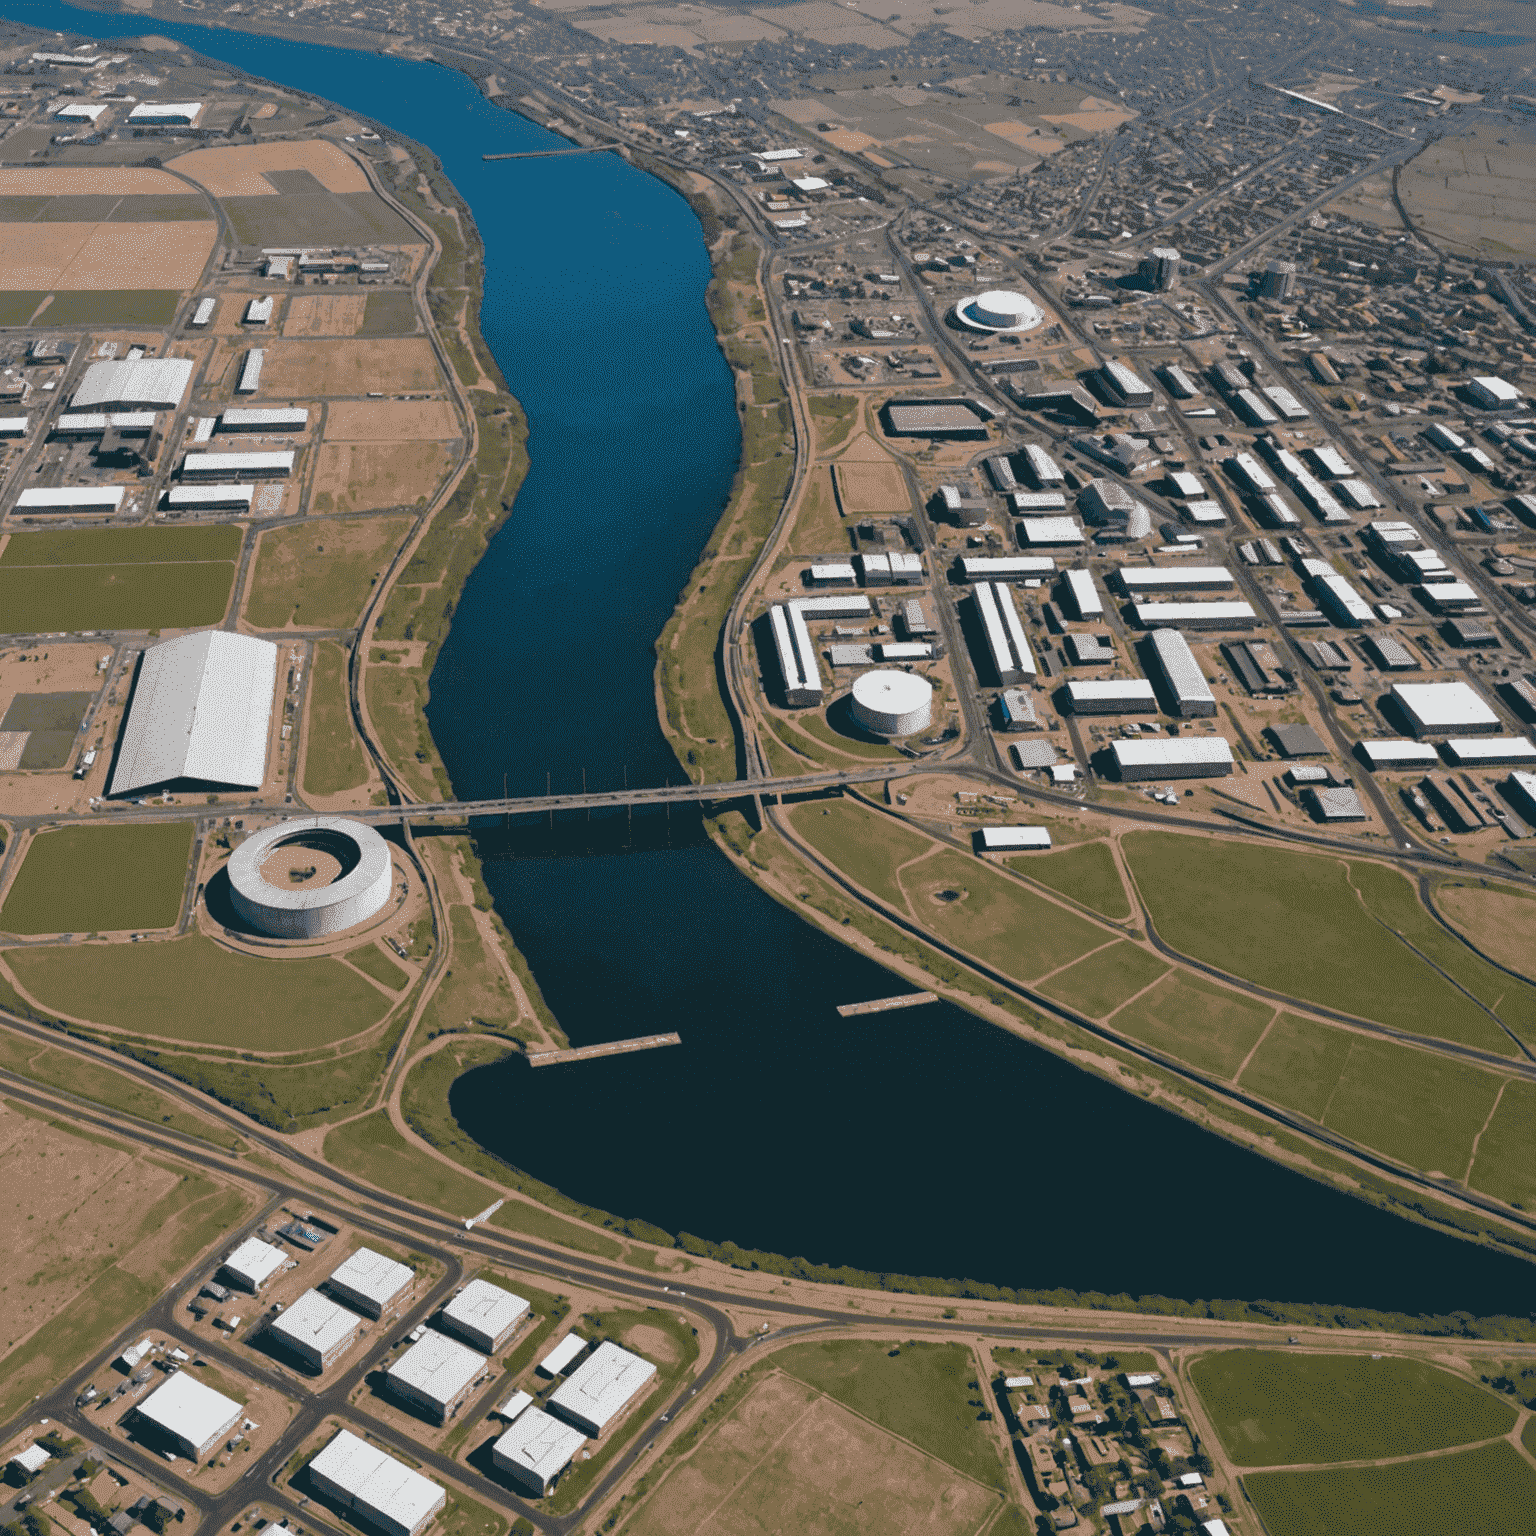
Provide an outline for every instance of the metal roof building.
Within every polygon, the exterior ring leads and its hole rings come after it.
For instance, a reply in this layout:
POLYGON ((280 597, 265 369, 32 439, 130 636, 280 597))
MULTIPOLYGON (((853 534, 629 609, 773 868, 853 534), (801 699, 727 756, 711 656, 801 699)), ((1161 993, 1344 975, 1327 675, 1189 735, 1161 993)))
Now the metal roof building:
POLYGON ((1007 498, 1014 513, 1030 515, 1065 511, 1067 503, 1064 492, 1060 490, 1045 491, 1016 491, 1007 498))
POLYGON ((1409 768, 1438 764, 1439 756, 1435 748, 1429 744, 1403 739, 1361 740, 1357 745, 1357 751, 1371 770, 1409 768))
POLYGON ((1518 764, 1529 766, 1536 764, 1536 747, 1528 738, 1521 736, 1501 736, 1497 737, 1449 737, 1444 744, 1445 753, 1454 766, 1475 767, 1489 765, 1518 764))
POLYGON ((770 629, 788 706, 798 708, 818 705, 822 697, 821 677, 813 646, 801 609, 797 605, 775 606, 769 610, 770 629))
POLYGON ((74 410, 124 407, 138 407, 158 410, 179 408, 186 393, 195 366, 191 359, 146 357, 128 361, 103 361, 90 364, 69 402, 74 410))
POLYGON ((178 1371, 137 1406, 137 1414, 178 1446, 182 1453, 195 1460, 203 1456, 236 1425, 244 1412, 241 1404, 205 1385, 186 1371, 178 1371))
POLYGON ((581 1431, 561 1422, 540 1408, 527 1408, 495 1442, 492 1449, 492 1462, 532 1494, 541 1497, 548 1493, 550 1486, 584 1444, 585 1437, 581 1431))
POLYGON ((1028 463, 1030 476, 1041 490, 1064 485, 1064 473, 1059 465, 1044 447, 1032 443, 1025 445, 1023 451, 1028 463))
POLYGON ((323 1371, 355 1342, 361 1321, 355 1314, 313 1289, 309 1289, 284 1311, 273 1316, 265 1326, 270 1334, 317 1372, 323 1371))
POLYGON ((1511 772, 1504 784, 1505 793, 1517 810, 1529 820, 1536 821, 1536 774, 1516 770, 1511 772))
POLYGON ((1145 679, 1102 679, 1098 680, 1071 680, 1065 684, 1065 693, 1072 713, 1078 715, 1140 713, 1156 714, 1159 708, 1153 685, 1145 679))
POLYGON ((1054 573, 1057 564, 1053 558, 1044 556, 996 557, 981 556, 977 557, 961 557, 959 564, 963 578, 966 582, 999 580, 1003 581, 1044 577, 1054 573))
POLYGON ((569 1332, 542 1358, 536 1369, 542 1374, 552 1377, 564 1373, 565 1369, 587 1348, 588 1340, 573 1332, 569 1332))
POLYGON ((249 484, 193 484, 167 487, 163 503, 166 510, 184 511, 191 510, 250 510, 256 488, 249 484))
POLYGON ((155 411, 133 411, 129 412, 68 412, 57 417, 51 430, 55 436, 96 435, 114 429, 123 435, 146 435, 153 430, 155 423, 155 411))
POLYGON ((608 1341, 604 1341, 592 1354, 549 1398, 549 1405, 556 1413, 596 1438, 636 1397, 656 1373, 656 1365, 608 1341))
POLYGON ((125 492, 124 486, 32 488, 20 492, 15 504, 15 510, 56 512, 65 511, 113 512, 120 508, 125 492))
POLYGON ((295 455, 294 449, 248 452, 190 452, 185 455, 182 470, 183 476, 228 475, 249 475, 259 477, 285 477, 291 473, 295 455))
POLYGON ((1180 737, 1166 740, 1117 740, 1111 743, 1111 750, 1121 781, 1137 781, 1230 775, 1235 764, 1229 742, 1223 737, 1180 737))
POLYGON ((1259 621, 1256 611, 1245 601, 1213 602, 1138 602, 1132 604, 1135 622, 1142 628, 1225 629, 1247 629, 1256 627, 1259 621))
POLYGON ((1216 701, 1199 664, 1185 637, 1176 629, 1162 629, 1153 632, 1150 641, 1153 659, 1174 702, 1174 712, 1181 717, 1208 717, 1217 714, 1216 701))
POLYGON ((981 827, 975 834, 977 851, 987 852, 998 851, 1048 850, 1052 846, 1049 830, 1044 827, 1018 826, 981 827))
POLYGON ((441 1320, 444 1327, 486 1354, 493 1353, 502 1347, 530 1311, 530 1303, 522 1297, 482 1279, 474 1279, 443 1309, 441 1320))
POLYGON ((36 1474, 52 1459, 51 1454, 34 1441, 12 1457, 9 1464, 17 1466, 28 1475, 36 1474))
POLYGON ((222 1271, 235 1285, 252 1292, 258 1292, 262 1285, 288 1261, 285 1251, 252 1236, 237 1247, 223 1262, 222 1271))
POLYGON ((275 690, 278 647, 271 642, 223 631, 206 631, 153 645, 143 653, 109 793, 126 794, 182 780, 257 789, 264 779, 269 724, 275 690))
POLYGON ((1169 566, 1165 567, 1120 567, 1116 574, 1118 582, 1128 597, 1135 597, 1144 593, 1184 590, 1228 590, 1235 585, 1231 572, 1223 566, 1169 566))
POLYGON ((975 609, 980 622, 993 669, 1000 683, 1006 685, 1020 682, 1027 676, 1034 676, 1036 669, 1008 590, 1004 586, 981 582, 975 587, 975 609))
POLYGON ((213 297, 205 297, 199 300, 190 319, 190 325, 200 328, 207 326, 211 321, 217 308, 217 299, 213 297))
POLYGON ((255 393, 259 388, 266 349, 254 348, 245 354, 239 379, 236 385, 236 393, 255 393))
POLYGON ((1450 734, 1490 734, 1504 729, 1501 720, 1468 683, 1462 682, 1393 684, 1391 695, 1401 714, 1417 737, 1450 734))
POLYGON ((388 1368, 385 1375, 386 1385, 398 1396, 421 1407, 439 1422, 444 1422, 461 1404, 475 1383, 491 1366, 486 1356, 443 1333, 429 1331, 388 1368))
POLYGON ((361 1247, 330 1275, 326 1284, 341 1298, 375 1319, 413 1284, 416 1273, 411 1268, 365 1247, 361 1247))
POLYGON ((1086 569, 1073 568, 1067 571, 1064 578, 1067 592, 1080 619, 1087 620, 1102 616, 1104 612, 1103 604, 1096 589, 1091 572, 1086 569))
POLYGON ((1018 525, 1024 544, 1030 548, 1081 544, 1085 539, 1084 531, 1076 519, 1069 516, 1053 517, 1024 517, 1018 525))
POLYGON ((172 103, 148 102, 134 106, 128 116, 129 124, 135 126, 175 125, 189 125, 195 122, 204 105, 201 101, 172 103))
POLYGON ((307 427, 309 412, 306 407, 276 408, 254 408, 226 407, 222 412, 220 424, 223 431, 300 431, 307 427))
POLYGON ((446 1503, 446 1492, 435 1483, 343 1428, 309 1463, 308 1472, 313 1485, 323 1494, 341 1503, 387 1536, 415 1536, 446 1503))

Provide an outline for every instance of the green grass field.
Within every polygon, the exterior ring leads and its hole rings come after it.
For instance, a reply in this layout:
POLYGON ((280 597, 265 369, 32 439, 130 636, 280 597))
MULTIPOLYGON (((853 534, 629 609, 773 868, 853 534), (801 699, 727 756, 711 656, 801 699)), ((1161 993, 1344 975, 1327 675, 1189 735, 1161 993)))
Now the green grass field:
POLYGON ((1378 1467, 1291 1473, 1271 1472, 1251 1474, 1243 1480, 1271 1536, 1428 1536, 1432 1533, 1497 1533, 1501 1536, 1531 1536, 1536 1524, 1536 1471, 1506 1442, 1455 1455, 1378 1467))
POLYGON ((1095 1019, 1103 1017, 1139 992, 1149 987, 1172 969, 1166 961, 1128 941, 1122 940, 1084 958, 1040 984, 1040 991, 1095 1019))
POLYGON ((257 957, 226 950, 197 933, 165 942, 13 949, 7 958, 23 987, 43 1003, 66 1014, 132 1033, 265 1052, 297 1051, 347 1039, 381 1020, 391 1002, 347 966, 328 957, 294 959, 257 957))
POLYGON ((771 1356, 777 1368, 816 1388, 985 1485, 1005 1492, 1008 1485, 1000 1454, 970 1402, 985 1395, 969 1383, 977 1381, 975 1359, 964 1345, 904 1342, 896 1355, 888 1343, 847 1340, 793 1345, 771 1356))
POLYGON ((1125 837, 1122 847, 1161 937, 1175 949, 1265 987, 1403 1029, 1469 1044, 1507 1056, 1515 1047, 1490 1017, 1372 917, 1362 905, 1343 862, 1326 856, 1156 832, 1137 832, 1125 837))
POLYGON ((1274 1008, 1188 971, 1176 970, 1151 990, 1115 1013, 1110 1021, 1115 1028, 1147 1044, 1170 1053, 1196 1067, 1231 1078, 1262 1034, 1274 1008))
POLYGON ((1482 1135, 1468 1181, 1472 1188, 1528 1210, 1536 1206, 1536 1131, 1536 1083, 1509 1081, 1489 1125, 1482 1135))
POLYGON ((1111 851, 1104 842, 1088 842, 1075 847, 1008 860, 1018 872, 1114 920, 1125 920, 1131 916, 1131 906, 1111 851))
POLYGON ((1465 1175, 1473 1141, 1486 1121, 1503 1079, 1468 1064, 1285 1013, 1279 1017, 1241 1075, 1241 1086, 1419 1169, 1437 1170, 1457 1179, 1465 1175))
POLYGON ((12 633, 93 630, 154 630, 215 625, 223 619, 229 601, 243 530, 227 526, 175 529, 154 528, 69 530, 13 534, 0 559, 0 603, 12 633))
POLYGON ((56 292, 51 303, 41 319, 50 325, 125 325, 166 326, 173 319, 181 297, 180 290, 73 290, 56 292))
POLYGON ((76 933, 167 928, 178 922, 194 828, 190 822, 108 826, 72 826, 44 832, 32 841, 0 911, 0 927, 17 934, 76 933))
POLYGON ((945 850, 907 871, 900 879, 924 925, 1012 977, 1027 981, 1062 966, 1113 937, 1106 930, 1005 877, 983 861, 945 850), (965 891, 964 899, 946 902, 935 899, 935 893, 946 890, 965 891))
POLYGON ((382 290, 368 293, 364 318, 357 334, 361 336, 388 336, 412 334, 418 330, 417 314, 412 294, 405 290, 382 290))
POLYGON ((346 519, 270 530, 262 534, 245 604, 245 620, 258 629, 277 630, 292 624, 301 628, 346 629, 356 625, 369 594, 411 526, 410 519, 396 516, 346 519))
POLYGON ((346 654, 337 642, 325 640, 316 643, 308 693, 308 721, 302 782, 306 793, 319 796, 341 793, 367 783, 368 765, 353 725, 347 697, 346 654))
POLYGON ((374 944, 366 944, 345 954, 344 958, 347 962, 390 989, 397 991, 403 990, 409 980, 409 975, 374 944))
POLYGON ((794 829, 849 877, 898 908, 905 903, 896 875, 897 867, 934 849, 933 841, 876 812, 862 807, 856 800, 846 799, 829 803, 812 801, 792 808, 787 815, 794 829))
POLYGON ((1386 1356, 1287 1353, 1238 1349, 1200 1356, 1190 1367, 1190 1376, 1231 1459, 1238 1466, 1268 1467, 1405 1456, 1467 1444, 1507 1433, 1516 1421, 1515 1407, 1491 1393, 1422 1361, 1386 1356))
POLYGON ((366 1179, 406 1199, 414 1200, 464 1219, 488 1207, 501 1193, 493 1186, 455 1168, 408 1142, 394 1127, 384 1109, 345 1123, 327 1131, 324 1142, 324 1158, 336 1167, 366 1179))

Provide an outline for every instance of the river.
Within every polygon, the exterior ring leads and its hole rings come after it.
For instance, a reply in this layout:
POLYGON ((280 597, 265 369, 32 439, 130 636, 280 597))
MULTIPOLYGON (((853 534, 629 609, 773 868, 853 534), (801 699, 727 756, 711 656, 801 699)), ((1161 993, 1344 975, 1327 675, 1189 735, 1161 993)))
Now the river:
MULTIPOLYGON (((456 1117, 484 1145, 579 1200, 700 1236, 859 1268, 978 1279, 1018 1287, 1322 1302, 1414 1312, 1529 1313, 1533 1267, 1377 1210, 1194 1127, 946 1004, 842 1022, 834 1005, 900 990, 887 973, 771 901, 708 843, 488 861, 485 873, 498 907, 575 1045, 675 1027, 683 1046, 532 1074, 519 1060, 468 1073, 451 1095, 456 1117)), ((654 718, 651 645, 721 508, 739 449, 731 382, 702 304, 708 270, 696 220, 674 191, 608 154, 486 164, 481 154, 560 144, 542 128, 488 104, 466 77, 439 67, 160 20, 98 15, 42 0, 0 0, 0 15, 103 39, 153 31, 265 78, 333 100, 431 146, 472 209, 487 247, 484 334, 530 421, 532 468, 510 519, 467 584, 433 678, 432 729, 461 797, 556 786, 656 783, 679 775, 654 718)))

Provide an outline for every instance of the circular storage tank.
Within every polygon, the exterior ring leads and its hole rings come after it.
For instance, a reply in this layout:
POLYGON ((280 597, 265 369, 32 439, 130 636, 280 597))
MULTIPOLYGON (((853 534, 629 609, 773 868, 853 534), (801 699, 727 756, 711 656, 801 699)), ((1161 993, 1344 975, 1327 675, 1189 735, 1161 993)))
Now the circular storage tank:
POLYGON ((262 934, 281 938, 312 939, 352 928, 376 914, 389 900, 393 879, 389 847, 373 827, 345 818, 321 816, 288 820, 253 835, 236 850, 227 866, 233 904, 240 917, 262 934))
POLYGON ((856 721, 873 734, 889 737, 904 737, 926 728, 931 724, 932 685, 923 677, 897 670, 877 670, 863 674, 853 683, 851 711, 856 721))
POLYGON ((955 309, 956 319, 972 329, 1003 333, 1014 333, 1028 331, 1041 324, 1044 318, 1043 311, 1025 294, 1004 290, 992 290, 960 302, 955 309))

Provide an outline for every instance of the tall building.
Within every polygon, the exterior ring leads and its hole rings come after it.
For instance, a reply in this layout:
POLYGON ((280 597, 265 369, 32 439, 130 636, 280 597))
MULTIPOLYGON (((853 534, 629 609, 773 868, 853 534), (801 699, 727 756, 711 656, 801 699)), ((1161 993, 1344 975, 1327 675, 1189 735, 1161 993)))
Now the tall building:
POLYGON ((1176 288, 1179 282, 1181 257, 1178 250, 1170 247, 1155 247, 1140 263, 1140 275, 1154 291, 1165 292, 1176 288))
POLYGON ((1296 281, 1296 263, 1287 261, 1270 261, 1260 280, 1259 289, 1260 296, 1267 299, 1284 300, 1293 297, 1296 281))

